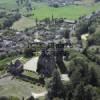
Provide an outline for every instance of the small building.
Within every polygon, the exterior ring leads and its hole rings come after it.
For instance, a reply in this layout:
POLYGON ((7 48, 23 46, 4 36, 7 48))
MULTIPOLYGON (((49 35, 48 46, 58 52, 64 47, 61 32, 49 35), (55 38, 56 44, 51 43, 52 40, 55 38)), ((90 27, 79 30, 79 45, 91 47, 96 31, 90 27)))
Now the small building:
POLYGON ((75 24, 76 23, 75 20, 69 20, 65 19, 64 22, 70 24, 75 24))
POLYGON ((20 60, 16 60, 13 64, 13 62, 11 62, 8 68, 8 72, 9 72, 13 75, 17 75, 17 76, 21 75, 21 74, 23 71, 23 65, 20 60))

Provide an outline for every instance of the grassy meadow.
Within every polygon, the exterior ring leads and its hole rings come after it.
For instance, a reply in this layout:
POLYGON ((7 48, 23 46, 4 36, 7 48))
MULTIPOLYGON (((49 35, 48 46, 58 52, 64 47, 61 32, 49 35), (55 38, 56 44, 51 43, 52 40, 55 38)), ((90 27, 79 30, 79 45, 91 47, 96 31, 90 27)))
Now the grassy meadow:
MULTIPOLYGON (((44 3, 36 2, 32 2, 32 7, 36 9, 32 9, 34 10, 28 12, 26 9, 27 8, 23 5, 19 7, 17 6, 16 1, 17 0, 0 0, 0 11, 5 10, 8 12, 16 9, 19 8, 21 14, 26 16, 27 14, 31 14, 31 16, 26 18, 24 17, 23 19, 23 17, 18 21, 13 24, 12 28, 15 29, 19 30, 20 31, 25 30, 27 28, 34 27, 34 19, 37 18, 39 20, 41 20, 45 18, 50 17, 53 15, 56 18, 66 18, 72 20, 77 20, 80 16, 87 15, 94 11, 99 10, 100 10, 100 3, 95 4, 91 3, 93 4, 91 6, 89 2, 92 0, 85 0, 83 1, 87 2, 88 5, 69 5, 62 7, 56 8, 48 6, 48 4, 44 3)), ((0 23, 3 23, 1 22, 5 20, 4 19, 0 19, 0 23)))
MULTIPOLYGON (((91 3, 93 4, 91 6, 89 2, 92 0, 85 0, 83 1, 87 2, 88 5, 69 5, 62 7, 56 8, 48 6, 48 4, 44 3, 36 2, 32 2, 32 7, 36 9, 32 9, 34 10, 28 12, 26 9, 27 8, 23 5, 19 7, 17 6, 16 1, 17 0, 0 0, 0 11, 2 10, 6 10, 8 12, 15 9, 19 8, 21 14, 26 16, 27 14, 31 14, 31 16, 26 18, 24 17, 23 19, 23 17, 18 21, 13 24, 12 28, 16 29, 20 31, 25 30, 27 28, 33 27, 34 25, 34 19, 37 18, 39 19, 37 20, 41 20, 45 18, 50 17, 53 15, 56 18, 66 18, 72 20, 77 20, 80 16, 87 15, 94 11, 99 10, 100 10, 100 3, 95 4, 91 3)), ((5 19, 0 19, 0 23, 3 23, 1 22, 5 19)))
POLYGON ((80 16, 87 15, 94 11, 99 10, 100 10, 100 4, 95 4, 91 6, 80 6, 76 5, 78 6, 74 5, 71 5, 63 7, 55 8, 44 5, 40 6, 41 7, 35 8, 37 9, 33 11, 34 15, 33 17, 35 18, 42 19, 46 17, 51 17, 52 15, 57 18, 61 18, 64 17, 62 18, 73 19, 74 20, 79 18, 80 16))
MULTIPOLYGON (((52 17, 50 16, 54 15, 54 17, 59 18, 64 17, 62 18, 73 19, 77 19, 81 16, 83 15, 87 15, 96 10, 100 10, 100 3, 96 4, 91 3, 93 4, 91 5, 79 5, 81 6, 77 5, 70 5, 63 7, 56 8, 52 7, 50 7, 46 4, 37 2, 36 4, 36 2, 32 2, 32 6, 36 9, 35 10, 28 12, 27 12, 25 7, 24 6, 20 7, 17 6, 16 1, 17 0, 0 0, 0 7, 6 8, 7 10, 9 9, 13 9, 20 8, 20 12, 25 15, 25 14, 30 13, 31 13, 34 15, 30 17, 35 18, 37 18, 41 20, 42 19, 48 17, 52 17)), ((87 2, 89 0, 83 0, 87 2)))
POLYGON ((15 22, 11 28, 14 29, 19 30, 17 31, 22 31, 27 28, 34 27, 35 25, 34 20, 31 18, 22 17, 20 20, 15 22))

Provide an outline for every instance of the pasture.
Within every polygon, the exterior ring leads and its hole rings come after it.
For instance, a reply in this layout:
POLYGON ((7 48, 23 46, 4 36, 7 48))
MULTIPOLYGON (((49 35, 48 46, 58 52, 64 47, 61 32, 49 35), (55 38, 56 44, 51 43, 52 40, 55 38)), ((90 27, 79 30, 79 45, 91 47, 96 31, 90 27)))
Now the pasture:
POLYGON ((86 4, 84 5, 69 5, 62 7, 60 7, 56 8, 48 6, 46 3, 34 2, 32 2, 32 7, 36 9, 31 10, 33 11, 27 12, 27 11, 25 7, 26 6, 22 6, 18 7, 16 3, 16 0, 0 0, 0 8, 2 7, 8 10, 9 9, 14 9, 19 8, 21 13, 24 15, 27 14, 32 13, 32 16, 30 17, 34 18, 38 18, 39 20, 43 19, 47 17, 51 17, 52 15, 57 18, 62 18, 73 19, 75 20, 79 18, 80 16, 87 15, 94 11, 99 10, 100 10, 100 3, 94 4, 96 3, 93 3, 90 5, 91 4, 86 1, 88 0, 84 0, 87 2, 87 6, 86 4))
POLYGON ((81 16, 90 14, 92 12, 98 10, 100 10, 100 4, 94 4, 90 6, 84 6, 80 5, 82 6, 76 5, 70 5, 63 7, 56 8, 47 6, 48 5, 42 5, 36 8, 36 10, 33 10, 34 16, 32 17, 36 18, 41 19, 48 17, 51 17, 52 15, 56 18, 64 18, 76 20, 77 19, 81 16))
MULTIPOLYGON (((32 2, 32 6, 33 10, 31 11, 27 11, 25 5, 20 6, 18 7, 16 3, 16 0, 0 0, 0 10, 6 10, 7 12, 10 11, 14 10, 18 8, 19 8, 19 10, 23 17, 25 15, 25 16, 29 14, 30 15, 32 16, 26 17, 28 18, 22 17, 21 19, 13 24, 12 28, 18 30, 18 31, 22 31, 26 29, 27 28, 34 27, 35 23, 34 24, 34 19, 38 18, 36 19, 41 20, 48 17, 51 18, 53 14, 54 18, 66 18, 72 20, 77 20, 80 16, 87 15, 94 11, 99 10, 100 10, 100 3, 94 4, 93 2, 90 6, 90 3, 89 3, 85 0, 87 3, 87 5, 69 5, 62 7, 55 8, 53 7, 48 6, 46 3, 34 2, 32 2)), ((1 18, 0 23, 2 23, 2 19, 1 18)))

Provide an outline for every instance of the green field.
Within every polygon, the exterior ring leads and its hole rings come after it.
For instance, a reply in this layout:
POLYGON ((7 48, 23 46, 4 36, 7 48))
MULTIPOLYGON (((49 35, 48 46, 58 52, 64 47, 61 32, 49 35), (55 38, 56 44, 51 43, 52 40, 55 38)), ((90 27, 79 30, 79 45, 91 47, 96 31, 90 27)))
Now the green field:
MULTIPOLYGON (((36 9, 31 12, 27 12, 25 8, 26 7, 20 7, 20 12, 23 14, 32 13, 35 15, 31 17, 41 19, 48 17, 52 17, 50 16, 54 15, 54 17, 59 18, 64 17, 62 18, 72 19, 76 19, 83 15, 87 15, 96 10, 100 10, 100 3, 96 4, 80 6, 75 5, 71 5, 63 7, 55 8, 47 6, 47 4, 42 3, 38 3, 32 2, 32 6, 36 8, 36 9)), ((13 9, 18 8, 16 3, 15 1, 17 0, 0 0, 0 7, 2 7, 8 9, 13 9)))
POLYGON ((100 10, 100 4, 94 4, 94 5, 89 7, 83 6, 70 5, 68 6, 57 8, 49 7, 45 5, 43 5, 39 7, 35 10, 33 11, 34 15, 34 19, 35 18, 37 17, 38 19, 42 19, 46 17, 52 17, 50 16, 54 15, 54 17, 59 18, 64 17, 62 18, 72 19, 76 19, 83 15, 87 15, 94 11, 99 10, 100 10))
POLYGON ((0 0, 0 8, 4 8, 9 9, 16 8, 17 6, 16 2, 15 1, 17 0, 0 0))

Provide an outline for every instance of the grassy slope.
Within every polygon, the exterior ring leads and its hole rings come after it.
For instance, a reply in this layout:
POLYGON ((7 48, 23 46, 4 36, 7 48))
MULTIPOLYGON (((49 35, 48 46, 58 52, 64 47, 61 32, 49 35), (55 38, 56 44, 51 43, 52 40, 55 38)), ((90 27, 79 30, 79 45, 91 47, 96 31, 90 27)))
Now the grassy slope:
POLYGON ((1 91, 0 92, 0 96, 15 96, 20 98, 20 100, 22 100, 22 97, 28 98, 27 97, 31 96, 32 91, 33 92, 37 93, 41 93, 41 92, 45 91, 45 87, 39 86, 36 84, 31 84, 27 82, 21 80, 15 79, 11 80, 10 78, 4 78, 0 80, 0 90, 3 90, 1 91))
POLYGON ((14 23, 12 27, 13 29, 17 29, 18 31, 22 31, 27 28, 34 27, 35 24, 33 19, 29 18, 26 18, 24 17, 22 18, 18 21, 14 23))
MULTIPOLYGON (((57 8, 50 7, 43 3, 38 3, 32 2, 32 6, 36 8, 36 10, 34 10, 31 12, 27 12, 25 7, 20 7, 20 12, 24 15, 31 13, 35 14, 33 16, 32 15, 30 20, 30 18, 23 18, 19 20, 20 21, 14 23, 12 27, 15 29, 19 30, 20 31, 30 27, 33 27, 34 25, 34 21, 31 19, 37 18, 40 20, 47 17, 52 17, 50 16, 54 15, 54 17, 59 18, 64 17, 62 18, 73 19, 78 19, 80 16, 89 14, 90 13, 93 11, 97 10, 95 9, 100 9, 100 4, 96 4, 92 6, 88 7, 84 6, 79 6, 71 5, 63 7, 57 8)), ((10 9, 14 9, 18 8, 18 7, 15 1, 17 0, 0 0, 0 7, 3 7, 7 9, 7 10, 10 9)), ((86 0, 85 0, 86 2, 88 1, 86 0)))

